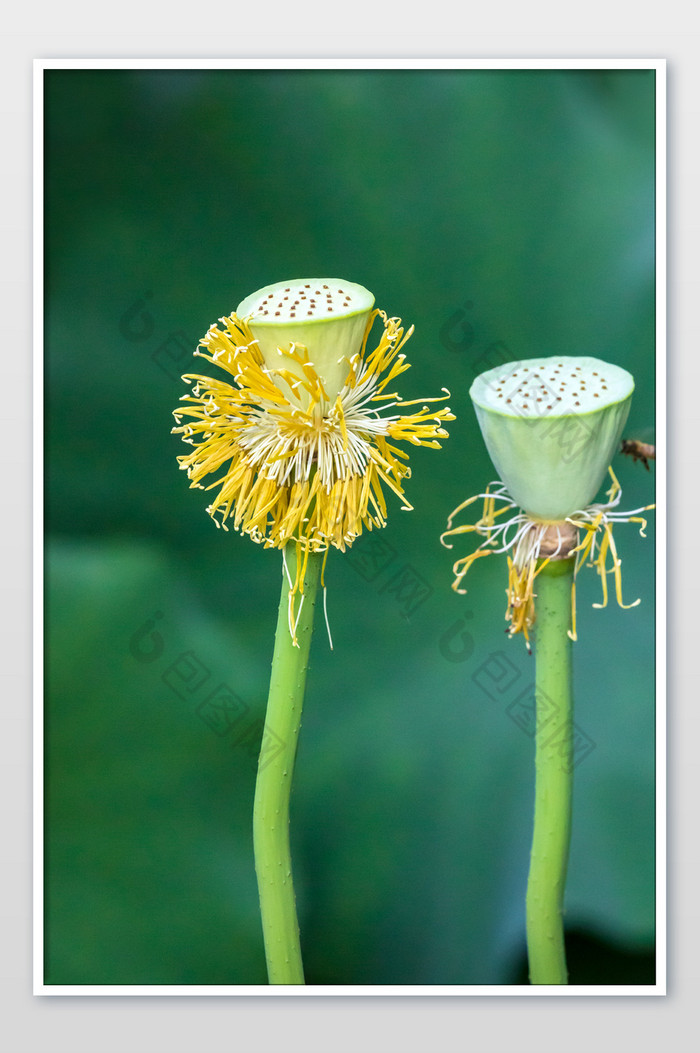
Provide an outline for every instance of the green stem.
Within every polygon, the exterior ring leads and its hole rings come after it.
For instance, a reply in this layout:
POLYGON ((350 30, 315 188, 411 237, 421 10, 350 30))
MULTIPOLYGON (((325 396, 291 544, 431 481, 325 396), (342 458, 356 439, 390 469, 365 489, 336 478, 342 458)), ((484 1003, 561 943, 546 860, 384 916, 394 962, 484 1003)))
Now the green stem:
POLYGON ((571 588, 573 580, 574 558, 549 562, 540 572, 535 582, 536 598, 535 645, 536 651, 536 768, 534 826, 526 902, 526 922, 530 983, 535 984, 568 984, 562 914, 570 838, 573 771, 573 711, 572 644, 567 632, 571 625, 571 588))
MULTIPOLYGON (((255 859, 269 984, 304 984, 289 843, 289 799, 300 724, 313 622, 314 608, 323 554, 309 554, 303 586, 303 603, 296 630, 298 646, 293 646, 288 620, 288 600, 289 586, 284 569, 268 702, 255 791, 253 831, 255 859)), ((294 544, 289 544, 286 550, 287 567, 293 582, 296 574, 296 553, 294 544)))

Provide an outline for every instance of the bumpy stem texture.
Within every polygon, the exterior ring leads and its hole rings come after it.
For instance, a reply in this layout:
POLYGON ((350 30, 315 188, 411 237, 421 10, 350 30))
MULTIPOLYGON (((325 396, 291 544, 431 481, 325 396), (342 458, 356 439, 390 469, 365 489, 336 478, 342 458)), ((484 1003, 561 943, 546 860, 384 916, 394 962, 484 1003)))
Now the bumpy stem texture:
MULTIPOLYGON (((304 984, 289 843, 289 799, 300 724, 313 622, 314 608, 323 555, 309 554, 303 586, 303 602, 296 630, 298 647, 293 646, 288 620, 288 581, 284 572, 276 633, 269 695, 255 791, 253 832, 255 859, 269 984, 304 984)), ((293 582, 296 574, 296 555, 293 544, 287 547, 287 566, 293 582)), ((301 599, 296 597, 296 610, 301 599)))
POLYGON ((573 712, 572 645, 567 633, 571 625, 571 593, 574 559, 549 562, 536 578, 536 611, 535 634, 536 668, 536 766, 534 827, 526 902, 526 919, 530 984, 568 984, 562 914, 570 839, 573 772, 573 712))

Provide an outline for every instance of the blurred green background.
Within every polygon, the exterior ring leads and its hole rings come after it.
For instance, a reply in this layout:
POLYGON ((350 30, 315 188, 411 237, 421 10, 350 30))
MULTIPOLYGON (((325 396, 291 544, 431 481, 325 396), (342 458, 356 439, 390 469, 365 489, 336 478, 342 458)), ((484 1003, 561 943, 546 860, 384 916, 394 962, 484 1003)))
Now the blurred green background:
MULTIPOLYGON (((437 539, 452 508, 494 478, 467 395, 474 376, 499 361, 546 354, 592 354, 627 367, 637 380, 627 436, 650 439, 654 422, 654 73, 645 71, 54 70, 46 72, 46 491, 47 527, 46 982, 50 984, 237 984, 266 982, 252 854, 252 796, 280 583, 280 556, 215 527, 174 459, 187 450, 170 431, 184 372, 204 368, 190 354, 209 325, 260 286, 291 277, 334 275, 367 285, 385 311, 415 325, 402 393, 417 399, 449 388, 456 419, 442 451, 412 450, 411 513, 392 500, 387 530, 363 537, 348 555, 330 554, 327 575, 333 652, 318 619, 293 796, 292 845, 305 966, 311 984, 523 984, 524 908, 533 794, 533 746, 526 715, 535 671, 522 642, 504 637, 505 562, 495 557, 472 568, 464 598, 451 592, 451 563, 468 548, 443 549, 437 539)), ((580 577, 576 681, 579 746, 567 914, 572 983, 653 983, 654 899, 654 521, 645 542, 631 525, 617 530, 627 600, 643 597, 638 609, 593 611, 600 584, 592 571, 580 577)), ((653 501, 654 474, 618 456, 626 509, 653 501)))

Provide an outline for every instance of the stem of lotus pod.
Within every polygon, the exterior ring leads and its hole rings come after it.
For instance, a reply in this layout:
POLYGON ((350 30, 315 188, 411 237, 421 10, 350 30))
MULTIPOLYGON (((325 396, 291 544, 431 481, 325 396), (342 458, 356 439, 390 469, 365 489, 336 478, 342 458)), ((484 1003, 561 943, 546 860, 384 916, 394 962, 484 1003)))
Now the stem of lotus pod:
POLYGON ((575 558, 551 560, 540 569, 536 582, 535 654, 536 660, 536 732, 534 825, 526 901, 526 925, 530 984, 568 984, 563 923, 563 909, 571 826, 573 771, 573 705, 572 642, 568 634, 571 624, 571 600, 575 558))
POLYGON ((287 547, 275 641, 269 694, 255 790, 253 831, 255 859, 269 984, 303 985, 304 980, 289 842, 289 802, 305 687, 317 589, 323 561, 323 553, 296 554, 294 543, 287 547), (299 591, 295 615, 296 625, 291 623, 289 602, 290 592, 288 573, 293 583, 297 578, 297 557, 306 562, 299 570, 299 591))

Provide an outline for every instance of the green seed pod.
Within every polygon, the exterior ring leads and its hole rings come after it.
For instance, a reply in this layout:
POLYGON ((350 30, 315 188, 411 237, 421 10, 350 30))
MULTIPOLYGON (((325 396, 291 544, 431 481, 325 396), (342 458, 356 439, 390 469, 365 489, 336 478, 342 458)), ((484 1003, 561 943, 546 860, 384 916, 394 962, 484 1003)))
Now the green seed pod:
POLYGON ((268 368, 275 370, 283 368, 302 376, 301 368, 281 355, 280 351, 288 350, 293 343, 304 345, 316 372, 321 379, 330 400, 334 401, 346 381, 352 356, 360 351, 367 324, 374 304, 374 296, 364 287, 341 279, 329 278, 308 278, 291 280, 267 286, 250 295, 237 307, 236 314, 240 319, 246 321, 255 337, 268 368))
POLYGON ((558 522, 590 504, 596 495, 619 444, 629 411, 634 385, 633 377, 624 369, 593 358, 560 356, 508 363, 479 375, 469 390, 486 446, 501 479, 515 502, 532 518, 547 522, 558 522))

